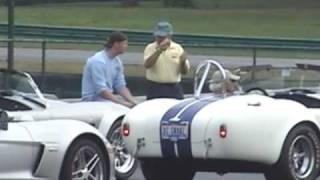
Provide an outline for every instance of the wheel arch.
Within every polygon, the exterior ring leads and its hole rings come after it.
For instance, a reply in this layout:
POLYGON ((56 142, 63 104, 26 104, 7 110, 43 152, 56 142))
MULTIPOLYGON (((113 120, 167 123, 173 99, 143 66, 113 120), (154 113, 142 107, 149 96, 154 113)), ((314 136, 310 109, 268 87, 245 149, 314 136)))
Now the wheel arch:
POLYGON ((78 136, 74 139, 72 141, 66 150, 62 160, 60 166, 61 167, 59 171, 59 179, 61 179, 62 171, 64 168, 65 161, 68 153, 69 153, 70 149, 74 144, 76 142, 80 140, 81 139, 87 139, 92 140, 97 143, 98 146, 103 150, 104 154, 105 157, 107 161, 108 169, 109 176, 110 176, 111 168, 111 163, 109 155, 109 151, 103 141, 100 137, 95 135, 96 134, 89 133, 85 133, 78 136))
MULTIPOLYGON (((265 171, 265 175, 266 179, 270 180, 291 179, 315 179, 318 177, 320 166, 320 155, 319 157, 320 149, 320 145, 319 138, 320 136, 319 127, 316 122, 313 122, 309 120, 305 120, 295 124, 286 135, 284 142, 281 149, 280 156, 276 163, 274 164, 265 171), (304 167, 297 167, 291 163, 294 163, 292 158, 294 158, 292 154, 292 142, 296 143, 295 140, 302 136, 307 136, 310 141, 309 148, 314 148, 313 155, 309 154, 311 156, 306 157, 309 161, 307 165, 307 169, 304 167), (310 134, 307 132, 312 132, 310 134), (291 141, 286 141, 289 139, 291 141), (301 171, 302 168, 305 169, 301 171), (298 170, 295 168, 299 168, 298 170)), ((304 164, 306 160, 302 160, 304 164)), ((307 150, 311 153, 312 151, 307 150)))
POLYGON ((117 122, 123 120, 124 116, 125 118, 125 113, 120 113, 116 115, 110 115, 112 116, 105 115, 101 121, 98 127, 98 129, 102 134, 102 135, 106 137, 108 134, 113 125, 117 122))
POLYGON ((107 132, 106 131, 106 136, 107 138, 109 134, 110 132, 110 131, 116 123, 120 122, 124 119, 125 115, 121 115, 123 116, 120 116, 115 120, 114 121, 107 132))
POLYGON ((273 164, 277 164, 279 162, 281 155, 281 151, 282 153, 285 143, 285 142, 289 135, 292 131, 294 129, 299 126, 304 125, 305 125, 313 129, 316 133, 318 138, 320 139, 320 129, 319 127, 314 121, 310 120, 303 120, 293 125, 292 126, 288 131, 286 131, 285 135, 281 143, 281 149, 280 147, 277 157, 277 161, 273 164))
MULTIPOLYGON (((65 119, 58 119, 60 120, 41 121, 33 122, 21 123, 29 132, 35 142, 38 142, 44 145, 44 150, 41 154, 41 158, 34 169, 33 175, 36 177, 47 177, 50 179, 58 179, 62 163, 65 155, 71 144, 77 139, 83 135, 91 134, 94 138, 98 140, 107 146, 108 143, 103 136, 99 133, 97 129, 91 126, 86 123, 80 121, 65 119)), ((105 147, 105 148, 107 152, 107 148, 105 147)))

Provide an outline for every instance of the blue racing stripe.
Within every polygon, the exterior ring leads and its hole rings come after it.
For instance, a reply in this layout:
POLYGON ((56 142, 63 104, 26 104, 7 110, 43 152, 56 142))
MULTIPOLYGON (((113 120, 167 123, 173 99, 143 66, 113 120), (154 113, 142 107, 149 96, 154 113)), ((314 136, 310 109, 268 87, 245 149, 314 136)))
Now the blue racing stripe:
POLYGON ((179 103, 168 110, 163 116, 160 123, 160 141, 161 149, 163 157, 167 157, 167 158, 171 157, 176 157, 174 146, 174 142, 168 139, 162 139, 162 125, 168 123, 169 123, 170 119, 174 117, 187 105, 195 101, 195 99, 189 99, 191 100, 186 100, 179 103))
POLYGON ((210 103, 216 100, 217 99, 210 99, 206 100, 203 100, 198 102, 194 104, 188 108, 179 116, 180 122, 188 122, 189 126, 188 127, 188 134, 189 134, 188 138, 184 140, 180 140, 177 142, 178 148, 179 157, 188 158, 192 158, 191 139, 191 132, 192 122, 195 115, 204 107, 210 103))

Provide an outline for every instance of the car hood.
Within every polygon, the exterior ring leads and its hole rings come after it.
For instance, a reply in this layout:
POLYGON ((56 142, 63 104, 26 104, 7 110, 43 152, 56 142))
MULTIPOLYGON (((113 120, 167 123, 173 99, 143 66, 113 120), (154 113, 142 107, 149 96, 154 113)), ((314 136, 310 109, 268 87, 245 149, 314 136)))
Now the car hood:
POLYGON ((100 120, 110 112, 116 112, 120 114, 125 114, 130 110, 127 107, 117 104, 110 102, 85 102, 71 103, 67 103, 56 101, 51 101, 47 109, 43 110, 25 111, 9 112, 9 116, 14 118, 14 120, 21 121, 45 120, 64 119, 73 119, 83 121, 92 124, 96 124, 100 122, 100 120))

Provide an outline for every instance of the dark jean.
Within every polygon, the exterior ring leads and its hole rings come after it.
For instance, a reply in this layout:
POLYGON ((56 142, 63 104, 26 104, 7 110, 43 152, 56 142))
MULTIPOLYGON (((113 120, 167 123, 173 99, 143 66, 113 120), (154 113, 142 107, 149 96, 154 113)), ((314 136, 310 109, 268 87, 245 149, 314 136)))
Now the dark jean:
POLYGON ((147 80, 147 87, 146 92, 147 100, 158 98, 168 98, 183 99, 183 91, 181 86, 180 83, 159 83, 147 80))

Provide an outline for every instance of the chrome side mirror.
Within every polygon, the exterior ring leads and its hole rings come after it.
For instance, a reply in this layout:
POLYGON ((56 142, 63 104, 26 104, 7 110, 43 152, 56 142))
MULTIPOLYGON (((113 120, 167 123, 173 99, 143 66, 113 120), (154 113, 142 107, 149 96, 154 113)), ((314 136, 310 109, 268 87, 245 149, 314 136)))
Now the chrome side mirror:
POLYGON ((10 119, 6 111, 1 110, 0 113, 0 130, 4 130, 4 131, 8 130, 8 126, 9 120, 10 119))

